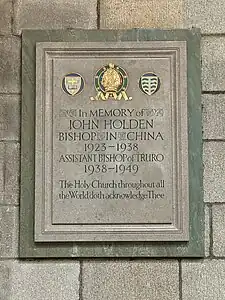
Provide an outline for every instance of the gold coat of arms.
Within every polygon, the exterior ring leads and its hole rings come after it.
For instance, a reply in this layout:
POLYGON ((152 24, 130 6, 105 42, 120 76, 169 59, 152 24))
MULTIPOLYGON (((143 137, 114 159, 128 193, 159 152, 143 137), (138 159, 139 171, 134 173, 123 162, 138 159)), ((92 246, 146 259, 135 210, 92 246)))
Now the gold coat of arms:
POLYGON ((95 77, 95 88, 97 92, 97 94, 95 97, 91 97, 91 100, 101 100, 105 101, 111 98, 111 99, 116 100, 132 100, 132 97, 128 97, 127 93, 126 92, 128 85, 128 77, 126 71, 122 68, 112 63, 108 64, 110 65, 105 66, 98 70, 95 77))

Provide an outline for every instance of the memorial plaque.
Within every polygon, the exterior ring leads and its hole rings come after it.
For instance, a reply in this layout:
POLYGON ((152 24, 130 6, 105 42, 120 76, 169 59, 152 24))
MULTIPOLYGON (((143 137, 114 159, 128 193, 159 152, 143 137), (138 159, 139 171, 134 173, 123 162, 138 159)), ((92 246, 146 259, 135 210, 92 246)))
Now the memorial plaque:
POLYGON ((188 215, 188 146, 187 111, 187 74, 186 41, 153 42, 103 43, 38 43, 36 55, 37 74, 36 81, 36 138, 35 153, 36 157, 35 200, 36 205, 35 228, 35 241, 98 241, 167 240, 174 241, 181 240, 187 241, 189 228, 188 215))
POLYGON ((25 257, 156 256, 202 256, 204 252, 203 225, 201 145, 200 61, 199 56, 199 32, 186 30, 168 31, 157 30, 95 31, 82 30, 32 31, 23 32, 23 88, 21 144, 21 191, 20 256, 25 257))

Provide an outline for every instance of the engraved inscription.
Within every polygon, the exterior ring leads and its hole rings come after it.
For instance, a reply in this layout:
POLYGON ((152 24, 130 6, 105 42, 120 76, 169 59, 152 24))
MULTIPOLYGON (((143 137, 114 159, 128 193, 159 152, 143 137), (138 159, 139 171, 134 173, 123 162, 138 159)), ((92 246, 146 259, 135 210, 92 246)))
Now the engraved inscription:
POLYGON ((96 198, 103 199, 160 199, 164 198, 165 179, 159 178, 159 182, 136 182, 124 181, 122 175, 127 173, 131 175, 138 175, 146 165, 151 168, 151 164, 160 164, 164 162, 166 154, 161 152, 157 152, 151 153, 149 145, 154 142, 162 142, 164 139, 164 133, 159 126, 155 126, 155 118, 161 118, 162 123, 164 115, 164 108, 116 109, 108 109, 89 110, 85 111, 73 108, 70 112, 63 110, 59 110, 59 117, 67 119, 67 131, 58 131, 58 140, 63 143, 67 142, 71 144, 81 144, 82 153, 60 153, 58 158, 59 166, 62 164, 72 164, 81 165, 84 173, 88 175, 87 178, 92 175, 112 173, 119 175, 117 180, 114 179, 108 182, 97 180, 78 180, 70 181, 66 179, 60 179, 59 184, 60 188, 59 199, 92 199, 96 198), (94 191, 101 188, 100 192, 94 191), (73 119, 71 116, 71 111, 73 112, 73 119), (113 189, 110 193, 108 188, 113 189), (121 189, 126 190, 121 193, 121 189), (154 190, 160 188, 159 191, 154 190), (140 143, 144 143, 144 146, 140 143))

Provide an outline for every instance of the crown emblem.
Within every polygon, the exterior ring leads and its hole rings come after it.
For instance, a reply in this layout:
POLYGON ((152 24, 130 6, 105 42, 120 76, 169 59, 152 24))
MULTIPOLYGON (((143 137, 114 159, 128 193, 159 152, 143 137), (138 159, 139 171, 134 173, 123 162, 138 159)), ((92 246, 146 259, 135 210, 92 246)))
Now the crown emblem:
POLYGON ((91 97, 91 100, 107 100, 111 98, 111 99, 116 100, 132 100, 132 97, 128 97, 126 91, 128 84, 128 78, 127 74, 124 69, 112 63, 110 63, 106 66, 105 66, 98 70, 95 77, 95 88, 97 92, 97 94, 95 97, 91 97))

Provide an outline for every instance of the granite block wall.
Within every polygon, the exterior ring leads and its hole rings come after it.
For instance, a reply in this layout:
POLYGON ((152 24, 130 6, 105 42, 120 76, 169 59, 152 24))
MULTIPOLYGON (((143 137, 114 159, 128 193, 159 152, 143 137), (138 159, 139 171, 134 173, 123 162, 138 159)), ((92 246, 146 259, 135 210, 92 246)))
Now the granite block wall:
POLYGON ((137 300, 225 300, 225 295, 225 17, 225 0, 151 0, 0 0, 0 300, 105 300, 137 300), (20 72, 21 62, 21 32, 22 28, 45 29, 74 28, 97 29, 124 29, 138 27, 161 28, 190 28, 193 26, 200 27, 202 32, 202 109, 203 113, 204 169, 205 233, 205 259, 145 259, 119 260, 115 259, 93 260, 50 260, 19 261, 18 256, 18 225, 20 166, 19 158, 20 146, 20 112, 21 90, 20 72))

